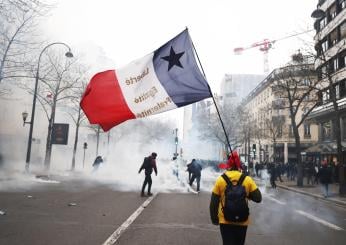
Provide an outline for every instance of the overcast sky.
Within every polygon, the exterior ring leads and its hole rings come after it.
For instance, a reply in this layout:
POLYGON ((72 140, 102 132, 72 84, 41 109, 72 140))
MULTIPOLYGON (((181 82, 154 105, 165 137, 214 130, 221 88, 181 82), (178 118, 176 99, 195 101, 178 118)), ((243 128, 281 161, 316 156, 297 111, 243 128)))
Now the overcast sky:
MULTIPOLYGON (((187 26, 203 66, 208 81, 213 91, 219 93, 219 85, 225 73, 235 73, 263 74, 263 54, 256 48, 248 49, 241 55, 235 55, 232 50, 237 47, 246 47, 265 38, 272 40, 280 39, 293 34, 313 29, 313 20, 310 16, 312 11, 316 8, 317 0, 213 0, 177 0, 171 1, 157 0, 57 0, 57 5, 44 25, 48 38, 52 41, 63 41, 77 49, 82 49, 86 43, 101 47, 107 56, 114 61, 113 67, 99 67, 99 64, 91 64, 101 70, 112 68, 119 68, 138 58, 152 52, 186 28, 187 26)), ((314 31, 306 34, 276 42, 273 48, 269 52, 269 66, 271 70, 288 62, 290 55, 304 45, 302 39, 312 43, 314 31)), ((88 52, 91 50, 76 50, 75 52, 88 52)))

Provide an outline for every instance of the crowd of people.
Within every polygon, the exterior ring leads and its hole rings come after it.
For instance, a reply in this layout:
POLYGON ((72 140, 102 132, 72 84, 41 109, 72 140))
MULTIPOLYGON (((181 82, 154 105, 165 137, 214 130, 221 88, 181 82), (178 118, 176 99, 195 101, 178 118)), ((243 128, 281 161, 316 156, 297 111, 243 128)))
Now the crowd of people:
MULTIPOLYGON (((323 193, 324 197, 328 197, 328 185, 332 183, 338 182, 338 173, 336 164, 333 162, 329 163, 325 160, 320 163, 315 162, 311 161, 302 161, 302 168, 303 180, 304 180, 303 184, 308 185, 321 185, 323 188, 323 193)), ((297 177, 298 171, 297 164, 293 162, 288 163, 284 164, 282 163, 264 162, 257 163, 253 164, 249 164, 249 166, 253 166, 254 170, 252 175, 262 179, 266 178, 268 173, 270 182, 272 188, 276 189, 276 181, 283 182, 283 176, 286 176, 286 181, 295 181, 297 177)))

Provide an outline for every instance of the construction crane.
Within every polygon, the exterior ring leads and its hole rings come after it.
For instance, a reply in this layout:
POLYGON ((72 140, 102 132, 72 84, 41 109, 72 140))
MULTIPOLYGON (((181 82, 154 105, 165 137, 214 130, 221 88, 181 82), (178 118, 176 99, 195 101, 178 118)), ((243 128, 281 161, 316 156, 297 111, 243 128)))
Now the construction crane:
POLYGON ((269 71, 269 67, 268 54, 269 50, 273 47, 274 43, 286 39, 303 34, 313 31, 314 30, 306 30, 306 31, 290 35, 277 39, 274 40, 264 39, 262 41, 256 42, 249 46, 245 47, 240 47, 234 48, 234 54, 238 55, 242 54, 245 50, 258 47, 261 52, 263 52, 264 72, 268 72, 269 71))

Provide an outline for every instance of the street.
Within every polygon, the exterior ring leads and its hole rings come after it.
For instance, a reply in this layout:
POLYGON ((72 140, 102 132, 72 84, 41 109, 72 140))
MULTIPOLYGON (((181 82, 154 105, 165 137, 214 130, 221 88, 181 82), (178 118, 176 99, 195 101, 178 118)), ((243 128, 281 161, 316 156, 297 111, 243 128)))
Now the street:
MULTIPOLYGON (((117 186, 107 185, 96 182, 74 181, 65 179, 58 183, 42 183, 31 190, 4 191, 0 192, 0 210, 5 211, 6 215, 0 215, 0 244, 27 244, 31 245, 50 244, 106 244, 107 239, 111 238, 118 228, 122 226, 122 231, 117 235, 115 244, 125 245, 148 244, 204 244, 209 245, 222 243, 218 227, 211 224, 209 217, 209 203, 210 193, 204 191, 198 195, 191 193, 157 193, 148 205, 139 212, 138 210, 147 199, 142 197, 136 192, 124 192, 116 190, 117 186), (131 216, 133 220, 125 222, 131 216)), ((251 217, 251 223, 248 229, 246 244, 344 244, 346 236, 346 207, 319 200, 290 191, 282 189, 275 190, 265 187, 263 182, 257 182, 263 194, 263 200, 261 204, 250 203, 251 217)))

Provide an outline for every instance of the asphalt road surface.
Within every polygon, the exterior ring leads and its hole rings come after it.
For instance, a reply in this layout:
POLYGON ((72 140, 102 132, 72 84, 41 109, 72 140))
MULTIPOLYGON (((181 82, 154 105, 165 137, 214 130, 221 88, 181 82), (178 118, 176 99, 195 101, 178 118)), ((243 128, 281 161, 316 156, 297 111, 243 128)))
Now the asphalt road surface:
MULTIPOLYGON (((209 207, 210 193, 203 192, 198 195, 191 193, 159 193, 149 199, 141 197, 138 192, 125 192, 117 191, 115 186, 104 185, 97 183, 88 183, 76 181, 66 181, 56 184, 43 184, 32 189, 18 191, 0 192, 0 210, 7 214, 0 216, 0 244, 9 245, 42 245, 52 244, 67 245, 71 244, 96 245, 108 244, 131 245, 164 245, 174 244, 209 245, 222 244, 218 226, 211 225, 209 217, 209 207)), ((269 245, 274 244, 328 244, 332 245, 345 244, 346 236, 346 208, 339 206, 296 193, 280 189, 277 191, 265 188, 262 183, 258 183, 263 193, 263 200, 262 204, 250 203, 251 217, 251 224, 248 230, 246 244, 250 245, 261 244, 269 245)))

